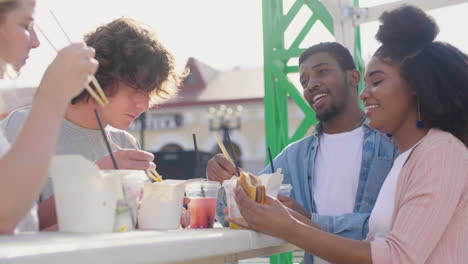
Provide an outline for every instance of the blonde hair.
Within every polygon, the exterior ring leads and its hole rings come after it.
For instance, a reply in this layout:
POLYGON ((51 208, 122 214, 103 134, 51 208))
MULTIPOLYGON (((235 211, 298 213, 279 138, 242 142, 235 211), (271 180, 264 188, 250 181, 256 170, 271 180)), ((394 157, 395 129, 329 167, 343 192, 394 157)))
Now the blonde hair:
MULTIPOLYGON (((19 3, 18 0, 0 0, 0 24, 3 23, 4 18, 5 14, 18 7, 19 3)), ((0 59, 0 79, 4 79, 5 78, 9 79, 13 79, 17 76, 17 72, 1 58, 0 59)))
POLYGON ((0 0, 0 23, 2 22, 4 14, 10 11, 18 6, 18 1, 16 0, 0 0))

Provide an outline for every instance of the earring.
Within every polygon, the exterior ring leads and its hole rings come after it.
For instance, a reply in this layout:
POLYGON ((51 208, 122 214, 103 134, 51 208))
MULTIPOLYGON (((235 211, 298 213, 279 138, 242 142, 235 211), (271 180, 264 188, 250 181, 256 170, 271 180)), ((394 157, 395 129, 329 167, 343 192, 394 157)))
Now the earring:
POLYGON ((421 114, 420 111, 421 113, 420 109, 419 100, 418 101, 418 119, 416 123, 416 127, 419 128, 423 128, 424 126, 424 124, 421 118, 421 114))

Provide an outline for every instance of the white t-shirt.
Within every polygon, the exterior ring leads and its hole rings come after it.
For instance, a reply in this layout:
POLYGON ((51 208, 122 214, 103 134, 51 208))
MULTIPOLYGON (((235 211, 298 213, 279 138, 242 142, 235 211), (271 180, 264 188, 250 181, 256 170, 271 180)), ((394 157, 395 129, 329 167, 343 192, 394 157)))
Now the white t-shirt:
MULTIPOLYGON (((39 226, 37 212, 37 205, 35 202, 33 206, 31 209, 23 218, 18 224, 15 229, 13 233, 24 232, 36 232, 39 230, 39 226)), ((7 152, 10 146, 6 139, 5 138, 2 131, 0 129, 0 159, 7 152)))
MULTIPOLYGON (((313 194, 316 207, 319 214, 324 215, 335 216, 353 212, 359 180, 361 166, 364 135, 363 127, 359 127, 349 132, 336 134, 327 134, 323 133, 320 137, 320 141, 314 165, 313 194)), ((314 264, 329 263, 317 257, 314 257, 314 264)))
MULTIPOLYGON (((17 93, 17 87, 15 81, 4 80, 0 80, 0 113, 2 114, 12 110, 26 103, 23 99, 24 95, 17 93)), ((13 233, 22 232, 35 232, 39 230, 39 226, 37 212, 37 205, 35 202, 31 209, 23 218, 18 224, 15 229, 13 233)), ((0 128, 0 158, 2 158, 10 148, 8 141, 2 130, 0 128)), ((28 97, 32 98, 32 94, 28 97)))
POLYGON ((10 145, 4 136, 3 132, 4 131, 0 130, 0 158, 4 156, 4 155, 8 150, 10 146, 10 145))
POLYGON ((369 235, 377 241, 386 239, 391 228, 393 214, 394 208, 397 184, 400 172, 407 160, 414 147, 418 145, 420 141, 410 149, 402 153, 396 158, 392 167, 382 186, 373 209, 370 216, 369 223, 369 235))

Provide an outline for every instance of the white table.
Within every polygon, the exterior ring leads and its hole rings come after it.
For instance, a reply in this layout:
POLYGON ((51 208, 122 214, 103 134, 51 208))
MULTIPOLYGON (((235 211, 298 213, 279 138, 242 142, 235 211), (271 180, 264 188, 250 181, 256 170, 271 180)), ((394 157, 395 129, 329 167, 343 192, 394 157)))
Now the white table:
POLYGON ((83 264, 114 264, 178 263, 223 263, 295 250, 297 247, 275 238, 248 230, 232 230, 221 228, 213 229, 195 229, 164 231, 138 231, 123 233, 97 234, 78 234, 51 232, 45 232, 33 234, 24 234, 12 236, 0 236, 0 263, 6 263, 10 264, 17 263, 26 264, 31 263, 38 264, 45 263, 50 264, 57 263, 72 264, 76 263, 83 264))

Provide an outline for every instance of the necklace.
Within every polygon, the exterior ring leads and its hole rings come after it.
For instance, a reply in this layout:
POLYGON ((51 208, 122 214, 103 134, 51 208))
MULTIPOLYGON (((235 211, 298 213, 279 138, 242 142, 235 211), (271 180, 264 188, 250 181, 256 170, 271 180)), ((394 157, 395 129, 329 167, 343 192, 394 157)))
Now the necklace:
MULTIPOLYGON (((350 131, 351 131, 359 127, 363 124, 366 119, 366 115, 364 114, 362 118, 354 125, 350 131)), ((323 128, 321 123, 319 123, 316 128, 316 131, 323 131, 323 128)))
POLYGON ((358 121, 351 130, 353 130, 359 127, 363 124, 366 119, 366 115, 364 114, 363 118, 358 121))

